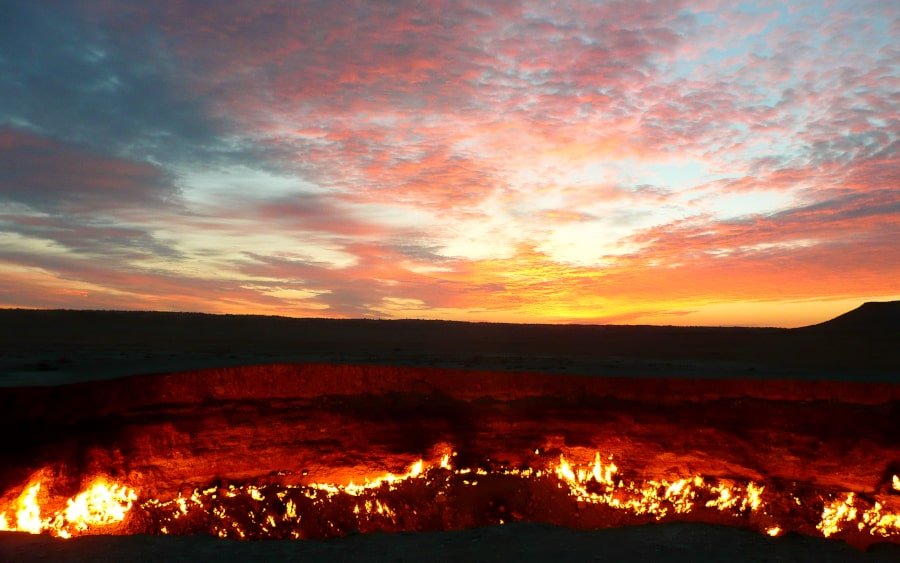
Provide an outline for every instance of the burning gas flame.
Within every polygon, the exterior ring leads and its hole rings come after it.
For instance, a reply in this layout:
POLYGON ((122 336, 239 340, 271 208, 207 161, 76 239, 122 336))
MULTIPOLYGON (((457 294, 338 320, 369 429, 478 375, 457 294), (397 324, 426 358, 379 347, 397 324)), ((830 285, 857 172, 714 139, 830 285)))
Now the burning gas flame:
POLYGON ((765 488, 752 482, 743 487, 727 482, 709 485, 700 475, 674 480, 647 480, 640 484, 615 478, 618 470, 611 457, 605 466, 598 451, 591 466, 582 469, 574 468, 564 456, 560 456, 559 464, 555 468, 555 475, 569 487, 570 493, 579 502, 601 504, 637 515, 649 515, 658 520, 665 518, 669 513, 684 514, 692 511, 699 496, 712 497, 703 505, 721 510, 734 509, 741 513, 758 510, 762 502, 760 496, 765 488))
POLYGON ((29 483, 15 502, 15 524, 10 523, 5 511, 0 513, 0 531, 19 531, 34 534, 46 532, 58 537, 67 538, 74 534, 88 531, 96 532, 103 528, 123 521, 137 499, 136 491, 128 487, 110 482, 103 478, 97 478, 84 490, 72 498, 67 499, 65 508, 54 512, 49 517, 41 518, 42 510, 38 498, 43 483, 39 481, 29 483))
POLYGON ((856 519, 857 515, 857 510, 854 504, 854 493, 848 493, 846 497, 842 500, 836 500, 824 507, 821 517, 821 521, 817 526, 824 536, 828 537, 840 531, 844 526, 844 524, 849 523, 856 519))
POLYGON ((875 502, 874 506, 870 509, 862 513, 862 521, 857 526, 861 530, 868 526, 872 535, 877 534, 886 537, 900 533, 900 513, 894 513, 884 512, 881 502, 875 502))
POLYGON ((312 483, 308 486, 312 489, 323 491, 330 496, 341 493, 345 493, 354 496, 358 496, 369 490, 378 489, 384 485, 388 485, 390 491, 398 483, 421 476, 425 467, 423 459, 420 459, 412 464, 405 473, 398 475, 392 473, 388 473, 373 480, 365 480, 363 484, 356 484, 352 481, 346 485, 338 485, 326 483, 312 483))
POLYGON ((828 537, 839 532, 855 523, 858 530, 862 531, 868 528, 870 534, 888 537, 900 534, 900 513, 887 512, 881 502, 876 501, 872 507, 866 510, 860 510, 856 505, 855 493, 850 492, 842 499, 837 499, 824 506, 820 522, 817 527, 824 536, 828 537))
MULTIPOLYGON (((581 505, 621 511, 628 521, 660 520, 697 511, 742 518, 745 523, 773 537, 798 527, 798 520, 779 520, 778 506, 786 501, 799 507, 823 502, 821 514, 800 524, 829 537, 842 532, 857 532, 888 538, 900 538, 900 515, 894 498, 848 493, 822 501, 822 496, 800 498, 791 492, 768 491, 762 484, 694 475, 671 479, 635 479, 621 474, 613 458, 594 451, 592 461, 579 464, 562 454, 539 467, 453 467, 454 452, 450 450, 431 463, 419 458, 401 474, 388 473, 343 484, 316 482, 300 485, 249 484, 208 487, 169 499, 142 498, 130 487, 101 478, 94 479, 84 490, 63 502, 53 502, 41 477, 30 480, 6 507, 0 505, 0 530, 46 533, 63 538, 84 534, 124 532, 136 506, 143 531, 162 534, 207 532, 222 537, 305 537, 310 514, 339 514, 341 522, 322 520, 326 534, 338 535, 347 530, 402 529, 416 512, 406 491, 418 490, 446 501, 454 487, 478 487, 481 480, 518 479, 524 486, 548 487, 581 505)), ((510 514, 500 511, 493 522, 508 522, 510 514)), ((587 459, 580 449, 573 458, 587 459)), ((894 489, 900 484, 900 479, 893 475, 894 489)))
POLYGON ((40 483, 36 483, 27 487, 25 491, 21 494, 18 500, 18 508, 16 515, 17 530, 27 532, 34 534, 40 533, 42 527, 40 517, 40 508, 36 501, 36 497, 41 487, 40 483))

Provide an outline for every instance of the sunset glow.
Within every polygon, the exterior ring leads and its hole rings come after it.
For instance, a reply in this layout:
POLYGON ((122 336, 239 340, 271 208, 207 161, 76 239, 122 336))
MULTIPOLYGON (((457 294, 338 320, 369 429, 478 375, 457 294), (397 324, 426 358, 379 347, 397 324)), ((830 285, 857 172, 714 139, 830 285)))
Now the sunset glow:
POLYGON ((261 0, 252 2, 12 1, 0 23, 0 307, 169 310, 327 317, 429 318, 482 321, 801 326, 822 321, 866 301, 900 299, 900 4, 894 0, 756 2, 600 1, 329 2, 261 0))

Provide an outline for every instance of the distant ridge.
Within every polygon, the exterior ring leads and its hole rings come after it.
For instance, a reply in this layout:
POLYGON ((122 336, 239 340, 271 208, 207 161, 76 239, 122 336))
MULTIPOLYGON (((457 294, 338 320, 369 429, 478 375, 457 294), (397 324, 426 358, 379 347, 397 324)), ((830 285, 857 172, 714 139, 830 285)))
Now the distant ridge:
POLYGON ((321 319, 185 313, 39 310, 0 309, 0 387, 36 381, 72 381, 80 379, 271 363, 315 363, 368 364, 567 373, 583 375, 709 377, 876 378, 897 382, 900 374, 900 301, 868 304, 824 324, 798 329, 767 328, 582 325, 540 325, 403 320, 321 319))
POLYGON ((869 331, 900 331, 900 301, 891 301, 887 302, 866 302, 857 308, 822 323, 804 328, 811 329, 869 331))

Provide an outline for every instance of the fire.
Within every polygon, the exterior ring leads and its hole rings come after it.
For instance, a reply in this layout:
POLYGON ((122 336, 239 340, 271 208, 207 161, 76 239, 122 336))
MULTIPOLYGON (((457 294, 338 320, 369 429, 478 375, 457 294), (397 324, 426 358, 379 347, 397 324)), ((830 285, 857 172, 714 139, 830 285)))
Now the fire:
POLYGON ((71 529, 81 532, 93 527, 106 526, 123 521, 137 498, 135 491, 127 487, 114 483, 108 483, 102 479, 96 479, 89 488, 68 501, 65 509, 51 520, 51 524, 61 535, 71 529))
POLYGON ((876 501, 873 507, 862 514, 862 522, 858 523, 858 528, 862 531, 865 527, 869 527, 871 534, 886 537, 900 533, 900 514, 884 512, 882 504, 876 501))
POLYGON ((10 524, 5 511, 0 513, 0 531, 18 531, 36 534, 46 532, 58 537, 69 538, 75 533, 88 532, 96 532, 105 527, 121 522, 125 519, 137 497, 136 492, 128 487, 97 478, 84 490, 75 496, 66 500, 66 507, 45 518, 41 518, 42 508, 37 499, 43 484, 39 481, 29 483, 15 502, 15 525, 10 524))
POLYGON ((868 530, 868 534, 886 537, 900 535, 900 513, 888 512, 880 501, 875 501, 872 507, 866 510, 862 510, 856 505, 857 500, 853 492, 847 494, 843 500, 837 499, 824 506, 820 522, 817 527, 826 538, 842 530, 856 522, 856 528, 860 531, 868 530))
POLYGON ((897 475, 893 475, 892 484, 893 491, 894 490, 900 492, 900 479, 897 475))
POLYGON ((854 504, 854 493, 847 493, 846 499, 840 500, 836 500, 824 507, 821 517, 821 520, 817 527, 826 538, 840 531, 843 527, 845 523, 849 523, 856 519, 857 515, 857 510, 854 504))
MULTIPOLYGON (((373 480, 367 480, 362 484, 356 484, 352 481, 347 485, 338 485, 327 483, 313 483, 307 486, 316 490, 321 490, 332 496, 341 493, 345 493, 354 496, 359 496, 367 491, 379 488, 387 484, 390 490, 398 483, 421 476, 425 468, 424 461, 421 459, 412 464, 405 473, 398 475, 391 473, 387 473, 373 480)), ((446 462, 442 458, 441 466, 446 462)), ((447 463, 449 468, 449 457, 447 457, 447 463)))
POLYGON ((770 489, 760 483, 696 475, 662 479, 641 479, 626 470, 621 473, 613 458, 594 451, 591 460, 582 449, 527 466, 490 465, 475 467, 454 467, 455 452, 451 450, 431 461, 419 459, 398 474, 390 472, 345 483, 256 484, 212 486, 168 499, 140 498, 133 488, 98 477, 78 494, 64 501, 48 497, 53 487, 43 477, 30 480, 5 507, 0 504, 0 530, 46 533, 63 538, 84 534, 133 532, 164 534, 208 533, 225 538, 283 538, 328 537, 359 531, 432 529, 436 522, 455 522, 454 516, 448 517, 449 503, 458 502, 452 510, 472 510, 474 499, 494 498, 484 514, 462 517, 493 524, 542 515, 506 504, 509 499, 493 496, 492 490, 508 490, 511 482, 529 498, 540 498, 556 507, 578 507, 578 513, 597 518, 614 510, 620 514, 608 520, 618 525, 668 519, 695 512, 692 520, 719 522, 724 518, 739 518, 742 524, 776 537, 788 530, 816 530, 824 536, 861 533, 886 538, 900 538, 900 512, 894 499, 849 492, 822 502, 822 496, 801 494, 791 489, 770 489), (822 512, 812 511, 820 502, 822 512), (129 521, 135 511, 141 516, 129 521))
POLYGON ((16 530, 36 534, 40 533, 42 527, 40 517, 40 508, 36 501, 37 495, 41 487, 40 483, 35 483, 26 488, 18 500, 18 509, 16 512, 16 530))
POLYGON ((758 510, 762 503, 761 495, 765 488, 757 485, 751 481, 746 485, 746 496, 742 501, 742 505, 741 509, 744 510, 748 509, 752 511, 758 510))
POLYGON ((649 515, 658 520, 665 518, 669 513, 684 514, 692 511, 699 496, 714 496, 704 506, 715 507, 720 510, 735 509, 742 513, 758 510, 762 502, 760 496, 764 488, 751 482, 745 488, 726 483, 707 485, 700 475, 674 480, 647 480, 640 484, 615 479, 618 469, 610 456, 609 463, 604 466, 598 452, 595 456, 593 464, 587 469, 576 469, 562 456, 554 471, 559 479, 567 484, 571 494, 580 502, 605 505, 637 515, 649 515))

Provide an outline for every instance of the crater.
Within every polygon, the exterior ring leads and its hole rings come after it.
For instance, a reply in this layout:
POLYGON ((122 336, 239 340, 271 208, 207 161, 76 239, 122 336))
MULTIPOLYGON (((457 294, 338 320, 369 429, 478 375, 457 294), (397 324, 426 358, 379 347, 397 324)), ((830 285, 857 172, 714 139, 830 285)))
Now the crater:
POLYGON ((728 525, 774 536, 791 533, 838 538, 862 548, 877 542, 900 543, 900 448, 895 433, 900 424, 900 389, 891 384, 818 381, 615 378, 374 365, 303 364, 249 366, 135 377, 52 387, 0 389, 0 422, 8 439, 0 461, 0 528, 69 537, 85 534, 205 534, 233 538, 322 538, 377 531, 447 530, 528 521, 585 529, 680 521, 728 525))

